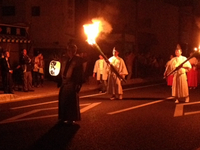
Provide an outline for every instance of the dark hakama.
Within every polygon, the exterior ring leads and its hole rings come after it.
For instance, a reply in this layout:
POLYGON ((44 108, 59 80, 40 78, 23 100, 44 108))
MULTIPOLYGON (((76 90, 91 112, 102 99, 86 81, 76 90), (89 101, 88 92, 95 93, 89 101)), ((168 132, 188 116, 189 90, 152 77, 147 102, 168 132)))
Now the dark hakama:
POLYGON ((59 119, 62 120, 75 121, 79 121, 80 119, 80 113, 79 102, 79 98, 78 94, 75 90, 74 84, 73 83, 69 83, 61 86, 59 94, 59 119))
POLYGON ((82 84, 83 82, 83 71, 84 73, 83 66, 83 59, 77 56, 74 56, 71 60, 67 59, 62 64, 61 72, 62 78, 62 82, 61 87, 59 93, 59 104, 58 115, 58 119, 62 121, 78 121, 81 119, 80 116, 79 99, 79 95, 78 95, 82 84))

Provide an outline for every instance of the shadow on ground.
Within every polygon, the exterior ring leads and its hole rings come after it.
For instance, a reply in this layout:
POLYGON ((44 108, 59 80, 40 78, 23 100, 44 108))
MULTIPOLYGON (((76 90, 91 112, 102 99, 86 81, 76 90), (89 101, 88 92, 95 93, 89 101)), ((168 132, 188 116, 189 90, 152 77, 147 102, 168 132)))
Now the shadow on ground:
POLYGON ((69 150, 70 148, 70 142, 80 127, 78 124, 70 125, 63 124, 59 123, 60 124, 57 124, 53 127, 44 135, 33 144, 33 145, 26 149, 27 150, 69 150))

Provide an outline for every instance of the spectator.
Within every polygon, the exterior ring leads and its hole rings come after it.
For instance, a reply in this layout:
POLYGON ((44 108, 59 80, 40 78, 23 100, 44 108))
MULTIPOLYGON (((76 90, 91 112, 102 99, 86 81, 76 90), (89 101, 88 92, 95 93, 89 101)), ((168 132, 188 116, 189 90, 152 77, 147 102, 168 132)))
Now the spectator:
POLYGON ((43 87, 44 79, 44 68, 45 64, 44 63, 44 59, 42 54, 40 54, 39 63, 38 67, 39 65, 39 87, 41 84, 41 87, 43 87))
MULTIPOLYGON (((165 67, 166 67, 164 74, 164 76, 166 76, 171 72, 166 72, 170 69, 167 68, 170 67, 171 61, 174 56, 172 55, 170 55, 170 60, 166 63, 165 67)), ((166 80, 167 80, 167 85, 171 87, 173 82, 173 74, 169 75, 171 76, 168 76, 166 80)))
POLYGON ((89 63, 90 65, 87 52, 82 52, 78 55, 83 59, 84 63, 83 61, 84 68, 86 68, 86 70, 84 74, 84 82, 90 83, 89 82, 89 78, 90 74, 89 63))
POLYGON ((31 73, 33 66, 32 67, 32 62, 31 58, 27 55, 27 50, 25 49, 23 49, 23 53, 20 59, 20 66, 22 67, 23 73, 24 90, 24 92, 33 91, 34 91, 32 88, 32 71, 31 73))
POLYGON ((23 73, 22 69, 19 64, 15 67, 15 68, 13 72, 14 90, 17 91, 23 90, 23 73))
POLYGON ((33 73, 32 71, 33 75, 32 73, 33 79, 33 85, 34 87, 38 87, 39 85, 39 61, 41 54, 39 53, 38 52, 37 57, 36 55, 33 59, 33 73))
POLYGON ((199 86, 200 84, 200 58, 196 59, 198 60, 197 67, 197 73, 198 71, 197 80, 199 86))
POLYGON ((2 58, 1 63, 2 74, 2 78, 4 93, 7 94, 14 94, 13 89, 13 85, 12 76, 13 72, 10 62, 10 55, 9 51, 5 51, 4 56, 4 58, 2 58))
POLYGON ((126 54, 125 61, 128 71, 127 81, 128 79, 129 81, 132 77, 133 72, 132 74, 133 67, 133 64, 135 56, 133 52, 129 52, 126 54))
MULTIPOLYGON (((192 70, 191 68, 187 74, 188 85, 189 89, 193 89, 197 88, 198 82, 198 74, 197 67, 198 61, 196 57, 194 57, 189 60, 189 61, 192 66, 192 70)), ((189 54, 191 55, 194 53, 189 54)))

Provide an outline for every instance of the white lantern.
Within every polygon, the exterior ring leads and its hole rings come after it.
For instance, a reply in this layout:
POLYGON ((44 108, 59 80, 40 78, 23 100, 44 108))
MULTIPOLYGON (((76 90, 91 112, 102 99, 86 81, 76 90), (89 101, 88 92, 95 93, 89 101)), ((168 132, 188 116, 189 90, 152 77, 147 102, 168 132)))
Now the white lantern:
POLYGON ((61 63, 58 61, 52 60, 49 65, 49 72, 51 76, 57 76, 59 74, 61 66, 61 63))

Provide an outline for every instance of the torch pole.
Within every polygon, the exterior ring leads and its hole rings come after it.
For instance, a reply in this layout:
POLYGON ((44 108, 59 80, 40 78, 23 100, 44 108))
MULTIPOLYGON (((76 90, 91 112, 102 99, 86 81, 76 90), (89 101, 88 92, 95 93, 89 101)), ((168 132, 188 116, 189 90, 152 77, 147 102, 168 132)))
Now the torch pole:
POLYGON ((181 69, 183 65, 192 58, 195 57, 196 54, 197 56, 198 52, 194 52, 196 53, 192 53, 194 54, 190 56, 183 62, 177 67, 163 78, 167 78, 168 77, 176 71, 180 69, 180 67, 181 69))
POLYGON ((100 53, 106 62, 110 67, 112 71, 116 74, 119 79, 125 82, 127 81, 119 74, 119 73, 109 61, 105 54, 103 52, 97 44, 96 43, 92 45, 94 45, 94 46, 100 53))

